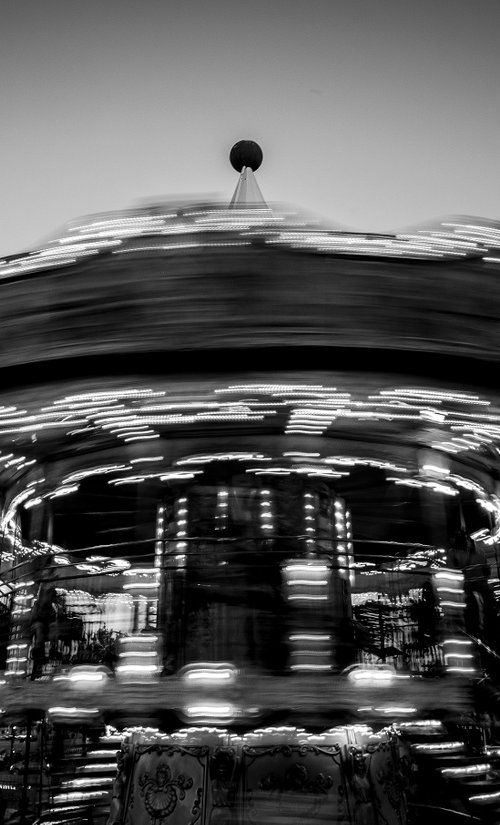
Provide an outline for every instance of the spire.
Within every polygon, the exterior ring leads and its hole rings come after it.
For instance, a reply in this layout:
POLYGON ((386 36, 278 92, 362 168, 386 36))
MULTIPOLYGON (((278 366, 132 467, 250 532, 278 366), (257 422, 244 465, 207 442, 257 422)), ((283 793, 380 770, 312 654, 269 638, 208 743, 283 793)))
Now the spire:
POLYGON ((230 203, 230 208, 235 208, 240 206, 245 207, 254 205, 267 207, 255 178, 254 173, 261 165, 263 154, 259 145, 253 141, 240 141, 232 147, 230 154, 230 161, 234 169, 241 173, 234 193, 230 203))
POLYGON ((242 170, 234 193, 230 203, 230 207, 246 206, 253 205, 261 205, 266 206, 265 202, 254 175, 252 168, 248 166, 244 166, 242 170))

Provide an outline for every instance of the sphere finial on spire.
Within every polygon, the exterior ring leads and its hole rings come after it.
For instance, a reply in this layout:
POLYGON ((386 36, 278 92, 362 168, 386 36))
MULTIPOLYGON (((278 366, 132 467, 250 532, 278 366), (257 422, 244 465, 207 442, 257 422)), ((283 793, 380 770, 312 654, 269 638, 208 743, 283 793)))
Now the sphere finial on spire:
POLYGON ((230 152, 230 163, 237 172, 241 172, 244 167, 248 167, 255 171, 260 167, 263 159, 263 155, 261 147, 255 142, 251 140, 241 140, 234 145, 230 152))

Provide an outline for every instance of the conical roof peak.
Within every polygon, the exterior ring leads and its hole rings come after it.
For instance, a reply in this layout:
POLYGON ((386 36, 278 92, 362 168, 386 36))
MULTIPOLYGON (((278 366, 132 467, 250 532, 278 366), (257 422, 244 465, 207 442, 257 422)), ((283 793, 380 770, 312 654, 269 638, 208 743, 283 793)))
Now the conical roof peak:
POLYGON ((258 169, 262 163, 263 155, 261 148, 256 142, 249 140, 243 140, 236 143, 232 148, 230 154, 230 162, 234 169, 240 173, 239 179, 234 193, 230 203, 230 208, 241 206, 247 207, 254 205, 267 207, 254 175, 254 171, 258 169))
POLYGON ((251 168, 244 166, 241 172, 232 198, 230 203, 230 207, 246 206, 256 205, 263 206, 267 206, 264 199, 251 168))

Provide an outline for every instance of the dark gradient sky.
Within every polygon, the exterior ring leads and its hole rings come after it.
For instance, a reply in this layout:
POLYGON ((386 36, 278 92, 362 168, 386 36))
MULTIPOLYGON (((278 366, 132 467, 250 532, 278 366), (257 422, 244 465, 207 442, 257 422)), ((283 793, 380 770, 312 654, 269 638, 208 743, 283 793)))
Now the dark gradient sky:
POLYGON ((500 219, 500 0, 308 0, 255 0, 251 3, 219 0, 3 0, 0 39, 0 80, 2 113, 1 224, 0 254, 9 254, 31 247, 75 216, 131 206, 141 200, 175 194, 231 196, 237 180, 226 155, 237 139, 252 138, 262 143, 265 158, 257 179, 267 200, 289 202, 351 228, 384 231, 458 212, 500 219))

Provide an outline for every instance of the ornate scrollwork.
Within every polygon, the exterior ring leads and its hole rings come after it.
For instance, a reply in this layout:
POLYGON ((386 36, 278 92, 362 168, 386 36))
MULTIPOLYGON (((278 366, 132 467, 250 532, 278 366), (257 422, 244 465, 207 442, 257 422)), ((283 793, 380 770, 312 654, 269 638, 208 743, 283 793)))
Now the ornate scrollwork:
POLYGON ((210 763, 211 791, 212 808, 210 818, 210 825, 228 825, 234 821, 234 808, 236 800, 238 773, 238 763, 234 749, 230 748, 216 748, 210 763))
POLYGON ((122 743, 121 750, 116 752, 117 764, 117 773, 113 781, 110 808, 110 813, 107 821, 107 825, 119 825, 123 822, 124 808, 124 801, 127 779, 128 767, 130 754, 128 745, 122 743))
POLYGON ((203 793, 203 789, 198 786, 195 799, 192 806, 191 813, 194 817, 193 821, 194 823, 201 813, 201 805, 203 793))
POLYGON ((324 746, 297 743, 263 746, 243 746, 243 794, 247 818, 250 823, 257 823, 262 817, 266 819, 269 810, 273 809, 285 821, 300 819, 307 821, 315 818, 321 809, 333 817, 345 809, 345 797, 339 794, 339 787, 343 785, 342 775, 338 773, 341 768, 341 750, 338 745, 324 746), (259 771, 259 762, 262 767, 259 771))
POLYGON ((406 792, 408 788, 408 778, 402 773, 400 760, 397 735, 389 731, 387 740, 378 744, 375 753, 371 753, 370 776, 377 816, 383 822, 396 821, 402 825, 406 822, 406 792), (383 754, 385 757, 379 765, 374 760, 377 754, 383 754), (388 803, 389 807, 384 809, 384 800, 388 803))
POLYGON ((269 774, 260 781, 259 788, 263 790, 277 791, 283 793, 290 793, 288 792, 311 794, 326 794, 329 789, 333 786, 333 779, 330 775, 326 775, 319 773, 315 776, 311 776, 309 770, 305 765, 298 763, 293 763, 286 771, 283 778, 277 779, 274 774, 269 774))
POLYGON ((154 776, 146 772, 139 778, 138 783, 141 795, 144 799, 144 805, 154 824, 160 823, 171 815, 177 806, 178 801, 185 799, 185 792, 193 786, 193 779, 180 774, 174 779, 168 764, 161 763, 158 767, 154 776))
POLYGON ((339 745, 335 744, 326 746, 309 745, 303 744, 298 745, 290 744, 278 745, 271 746, 259 745, 253 746, 249 745, 245 745, 243 749, 244 754, 250 757, 256 758, 264 756, 273 756, 280 755, 289 758, 293 756, 299 756, 304 757, 310 754, 317 754, 321 753, 330 757, 337 763, 336 757, 340 757, 341 750, 339 745))
POLYGON ((377 781, 381 784, 392 807, 397 811, 404 801, 404 793, 407 783, 404 777, 393 762, 389 762, 383 770, 377 771, 377 781))
POLYGON ((137 756, 148 753, 154 753, 163 754, 169 757, 177 755, 193 756, 199 758, 207 755, 209 750, 208 746, 204 745, 199 746, 193 745, 185 746, 177 744, 157 743, 146 746, 144 745, 138 745, 136 749, 137 756))

